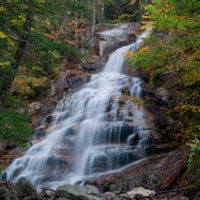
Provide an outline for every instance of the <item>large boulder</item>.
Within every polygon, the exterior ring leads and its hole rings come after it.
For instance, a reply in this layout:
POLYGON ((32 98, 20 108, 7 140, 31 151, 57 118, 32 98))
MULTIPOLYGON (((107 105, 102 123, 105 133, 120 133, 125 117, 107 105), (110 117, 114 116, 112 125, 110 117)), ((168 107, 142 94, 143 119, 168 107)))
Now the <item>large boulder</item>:
POLYGON ((60 78, 52 87, 50 92, 50 96, 60 95, 62 96, 64 91, 66 91, 66 92, 74 88, 79 86, 84 83, 88 81, 89 75, 89 74, 82 72, 84 71, 78 70, 65 70, 67 71, 60 72, 60 78))
POLYGON ((59 186, 56 191, 56 196, 60 198, 68 198, 72 200, 78 200, 76 199, 83 200, 97 200, 100 198, 98 197, 100 193, 98 189, 94 186, 92 185, 80 186, 76 186, 68 184, 61 186, 59 186))
POLYGON ((29 197, 32 196, 37 195, 37 190, 36 188, 27 177, 24 177, 20 178, 16 183, 15 182, 13 186, 18 195, 19 198, 29 197))
POLYGON ((82 67, 84 71, 93 72, 95 72, 103 68, 105 65, 108 59, 108 56, 91 56, 87 59, 81 64, 81 68, 82 67))
POLYGON ((190 152, 189 147, 183 146, 179 148, 170 152, 152 156, 148 158, 142 160, 125 169, 120 172, 111 174, 110 175, 102 176, 96 179, 89 181, 86 183, 96 185, 100 190, 104 192, 109 191, 119 191, 126 192, 131 190, 135 187, 142 187, 151 189, 156 190, 165 190, 169 188, 176 180, 180 176, 182 172, 186 167, 189 153, 190 152))
POLYGON ((142 199, 146 197, 153 197, 155 195, 155 191, 145 189, 141 187, 137 187, 139 188, 135 188, 127 193, 128 195, 131 199, 135 198, 138 199, 142 199))
POLYGON ((17 195, 8 190, 4 189, 0 189, 0 200, 18 200, 17 196, 15 196, 17 195))

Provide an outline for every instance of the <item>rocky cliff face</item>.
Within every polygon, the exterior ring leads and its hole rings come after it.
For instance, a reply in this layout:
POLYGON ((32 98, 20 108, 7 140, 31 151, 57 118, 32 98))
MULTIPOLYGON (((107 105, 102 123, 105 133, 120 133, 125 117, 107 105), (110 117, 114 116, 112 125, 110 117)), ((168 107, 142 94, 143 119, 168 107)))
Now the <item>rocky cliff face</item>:
POLYGON ((88 57, 81 65, 81 66, 84 71, 93 72, 99 71, 106 63, 108 59, 109 54, 111 53, 118 48, 124 45, 126 45, 132 43, 136 40, 136 36, 140 33, 140 25, 137 23, 128 23, 126 24, 103 24, 97 27, 95 36, 94 41, 95 45, 95 49, 97 53, 97 55, 93 55, 88 57))
POLYGON ((128 23, 126 24, 117 24, 113 25, 112 29, 110 31, 109 29, 96 33, 95 44, 96 49, 98 52, 100 56, 109 54, 110 53, 114 50, 123 45, 126 45, 131 43, 135 41, 136 40, 136 36, 140 31, 140 25, 136 23, 128 23))

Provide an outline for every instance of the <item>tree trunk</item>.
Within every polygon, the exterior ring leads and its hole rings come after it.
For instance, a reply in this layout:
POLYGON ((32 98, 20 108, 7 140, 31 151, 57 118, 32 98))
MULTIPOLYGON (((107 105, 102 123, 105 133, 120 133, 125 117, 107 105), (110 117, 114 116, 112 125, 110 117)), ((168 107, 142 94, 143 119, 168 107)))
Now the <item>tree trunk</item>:
POLYGON ((30 32, 33 19, 33 15, 32 8, 29 7, 27 11, 26 22, 25 20, 24 27, 24 33, 20 38, 18 48, 14 57, 15 61, 16 62, 11 63, 11 68, 9 72, 8 76, 3 85, 2 92, 0 96, 0 104, 3 104, 7 95, 9 92, 13 81, 16 76, 21 59, 22 60, 26 46, 28 38, 28 35, 30 32))
POLYGON ((100 24, 103 22, 104 18, 104 1, 102 1, 101 13, 100 24))
POLYGON ((93 46, 94 48, 94 36, 95 32, 96 18, 96 10, 95 5, 96 7, 95 2, 95 0, 93 0, 92 4, 93 2, 93 17, 92 30, 92 34, 93 46))

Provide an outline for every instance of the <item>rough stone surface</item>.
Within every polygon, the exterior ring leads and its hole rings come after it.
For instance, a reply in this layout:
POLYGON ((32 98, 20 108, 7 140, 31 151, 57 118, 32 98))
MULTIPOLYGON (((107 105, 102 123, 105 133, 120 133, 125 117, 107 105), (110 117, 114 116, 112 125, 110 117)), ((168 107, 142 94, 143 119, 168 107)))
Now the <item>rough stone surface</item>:
POLYGON ((99 189, 92 185, 86 185, 85 188, 87 192, 87 194, 95 195, 99 195, 100 193, 99 189))
POLYGON ((55 200, 68 200, 70 199, 64 198, 58 198, 55 200))
POLYGON ((107 62, 108 56, 91 56, 84 62, 83 62, 81 66, 84 71, 93 72, 95 72, 101 69, 105 66, 106 62, 107 62))
POLYGON ((124 192, 129 191, 135 187, 142 187, 146 188, 159 190, 160 189, 164 190, 170 187, 183 171, 187 165, 187 161, 189 152, 189 148, 187 146, 183 146, 176 150, 172 151, 168 153, 164 153, 150 157, 140 161, 132 166, 127 168, 120 172, 111 174, 110 175, 102 176, 94 180, 88 181, 89 185, 90 184, 96 185, 101 191, 116 191, 118 190, 124 192))
POLYGON ((56 196, 58 196, 60 198, 69 198, 73 200, 79 199, 82 200, 97 200, 98 198, 99 193, 100 193, 98 189, 94 186, 90 185, 82 186, 74 186, 69 184, 65 184, 67 185, 59 186, 56 191, 56 196))
POLYGON ((28 197, 33 195, 37 195, 37 190, 36 188, 31 182, 28 178, 24 177, 20 178, 14 185, 14 188, 17 192, 19 197, 28 197))
POLYGON ((87 81, 88 79, 89 74, 85 73, 80 70, 65 70, 67 71, 60 72, 60 78, 52 87, 50 92, 50 96, 53 96, 58 95, 58 94, 63 92, 64 91, 68 91, 75 87, 79 86, 87 81))
POLYGON ((104 200, 113 200, 118 198, 117 195, 113 194, 115 193, 109 192, 105 192, 107 193, 104 193, 101 199, 104 200))
POLYGON ((100 56, 109 54, 121 46, 129 44, 132 42, 134 42, 136 38, 136 34, 139 33, 139 29, 140 25, 136 23, 128 23, 126 24, 117 24, 112 27, 110 31, 108 29, 101 32, 98 32, 96 35, 95 44, 96 48, 99 53, 100 56))
POLYGON ((15 194, 8 190, 4 189, 0 189, 0 200, 18 200, 18 199, 15 194))
POLYGON ((141 197, 139 198, 149 197, 153 197, 155 195, 155 191, 145 189, 141 187, 137 187, 139 188, 134 188, 134 189, 128 192, 127 193, 129 197, 133 198, 137 197, 137 198, 141 197))

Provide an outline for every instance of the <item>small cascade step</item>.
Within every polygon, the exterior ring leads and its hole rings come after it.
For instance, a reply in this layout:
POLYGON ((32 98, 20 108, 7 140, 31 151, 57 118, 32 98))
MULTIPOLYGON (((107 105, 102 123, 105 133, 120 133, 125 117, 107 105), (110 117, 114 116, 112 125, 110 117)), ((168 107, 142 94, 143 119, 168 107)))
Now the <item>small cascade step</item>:
POLYGON ((136 126, 129 126, 123 125, 121 126, 113 126, 107 129, 102 129, 99 133, 95 135, 96 137, 94 139, 93 144, 111 143, 115 142, 122 143, 127 141, 128 136, 141 130, 141 128, 139 128, 136 126))
POLYGON ((118 145, 118 146, 112 145, 114 146, 104 146, 103 150, 102 148, 98 149, 97 147, 94 147, 94 154, 91 150, 91 154, 88 157, 88 162, 87 160, 88 166, 88 167, 86 171, 86 174, 101 172, 109 170, 113 170, 121 167, 139 159, 141 158, 137 156, 137 151, 130 148, 126 146, 122 147, 118 145))

